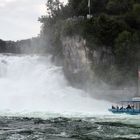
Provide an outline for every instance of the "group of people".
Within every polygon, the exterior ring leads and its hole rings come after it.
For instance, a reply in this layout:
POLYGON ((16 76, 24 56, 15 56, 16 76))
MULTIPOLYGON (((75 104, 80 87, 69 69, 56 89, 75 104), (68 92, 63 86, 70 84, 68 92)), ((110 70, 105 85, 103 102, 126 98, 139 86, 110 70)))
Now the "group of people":
POLYGON ((128 104, 126 108, 123 107, 123 106, 119 108, 119 106, 116 106, 116 107, 112 105, 112 109, 123 110, 121 109, 134 109, 134 105, 132 105, 128 104))

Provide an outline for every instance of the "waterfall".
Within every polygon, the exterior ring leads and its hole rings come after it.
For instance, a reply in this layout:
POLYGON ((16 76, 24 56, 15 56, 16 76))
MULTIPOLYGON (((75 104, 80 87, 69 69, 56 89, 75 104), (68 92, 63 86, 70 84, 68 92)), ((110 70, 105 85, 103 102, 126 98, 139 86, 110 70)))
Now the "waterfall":
POLYGON ((72 112, 82 112, 86 113, 90 112, 93 113, 102 112, 106 111, 108 107, 108 103, 104 101, 98 101, 89 97, 84 91, 71 87, 68 83, 64 76, 63 72, 62 67, 55 66, 51 61, 51 56, 26 55, 6 55, 2 54, 4 55, 0 55, 0 110, 8 110, 12 111, 21 112, 27 110, 31 112, 39 111, 46 112, 55 112, 60 113, 67 112, 71 113, 72 112))

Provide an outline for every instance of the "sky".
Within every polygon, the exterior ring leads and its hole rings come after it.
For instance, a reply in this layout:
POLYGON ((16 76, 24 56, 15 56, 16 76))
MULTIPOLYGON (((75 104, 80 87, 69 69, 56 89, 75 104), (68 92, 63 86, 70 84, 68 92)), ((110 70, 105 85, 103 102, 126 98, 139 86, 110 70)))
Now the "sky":
MULTIPOLYGON (((25 39, 37 36, 39 34, 40 30, 41 23, 38 21, 38 17, 42 16, 40 15, 44 15, 48 12, 46 10, 45 3, 48 1, 46 0, 0 0, 0 39, 7 40, 11 40, 15 41, 18 40, 25 39)), ((65 2, 68 0, 62 0, 61 1, 65 2)))

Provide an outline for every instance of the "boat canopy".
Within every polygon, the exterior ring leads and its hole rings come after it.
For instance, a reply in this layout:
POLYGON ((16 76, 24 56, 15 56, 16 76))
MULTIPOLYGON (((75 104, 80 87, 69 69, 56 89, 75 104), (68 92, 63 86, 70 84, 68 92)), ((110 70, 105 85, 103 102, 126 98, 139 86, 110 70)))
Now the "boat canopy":
POLYGON ((130 100, 124 100, 120 101, 120 102, 124 103, 122 102, 127 103, 140 103, 140 97, 135 97, 130 100))
POLYGON ((129 100, 125 101, 119 101, 122 103, 140 103, 140 101, 136 101, 129 100))
POLYGON ((135 97, 131 99, 134 101, 140 101, 140 97, 135 97))

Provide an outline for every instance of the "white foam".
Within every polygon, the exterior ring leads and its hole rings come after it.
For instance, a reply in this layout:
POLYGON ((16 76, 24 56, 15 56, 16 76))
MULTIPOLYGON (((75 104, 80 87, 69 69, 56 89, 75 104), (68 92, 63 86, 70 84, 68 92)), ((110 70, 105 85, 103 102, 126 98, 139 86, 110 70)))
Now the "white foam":
POLYGON ((65 78, 61 67, 57 67, 51 63, 51 57, 36 56, 36 55, 32 56, 28 55, 24 56, 13 56, 1 55, 0 58, 0 110, 6 112, 17 112, 45 112, 64 113, 69 114, 73 113, 96 114, 106 114, 110 104, 104 101, 98 101, 88 97, 86 93, 81 90, 70 87, 67 82, 65 78))

